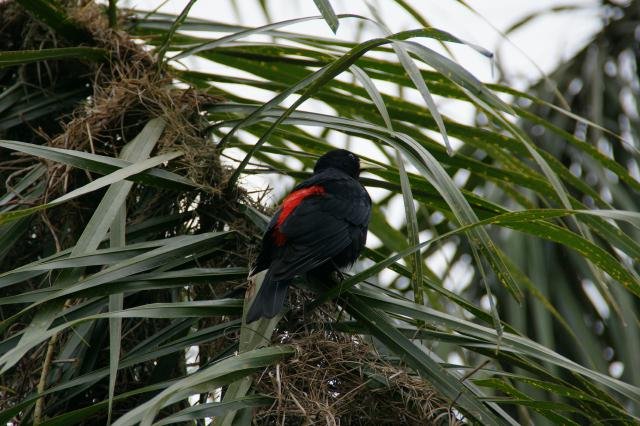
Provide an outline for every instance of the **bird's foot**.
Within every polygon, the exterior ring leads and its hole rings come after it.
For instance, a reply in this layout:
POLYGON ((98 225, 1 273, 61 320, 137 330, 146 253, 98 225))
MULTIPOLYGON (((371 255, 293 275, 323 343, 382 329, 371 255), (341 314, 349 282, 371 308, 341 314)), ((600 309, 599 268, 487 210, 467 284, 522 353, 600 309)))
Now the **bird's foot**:
POLYGON ((345 280, 346 278, 342 271, 340 269, 335 263, 332 259, 332 265, 334 268, 334 273, 335 277, 334 281, 341 282, 345 280))

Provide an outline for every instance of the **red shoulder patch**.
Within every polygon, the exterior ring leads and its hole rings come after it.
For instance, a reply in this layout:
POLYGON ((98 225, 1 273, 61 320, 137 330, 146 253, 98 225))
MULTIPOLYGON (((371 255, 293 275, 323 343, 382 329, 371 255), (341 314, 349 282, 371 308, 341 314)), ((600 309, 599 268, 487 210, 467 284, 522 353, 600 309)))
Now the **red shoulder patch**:
POLYGON ((273 232, 274 240, 276 245, 280 246, 284 245, 286 241, 286 237, 279 229, 282 224, 287 218, 303 200, 310 196, 323 195, 325 191, 324 187, 320 185, 315 185, 309 187, 300 189, 289 194, 283 201, 280 214, 276 222, 276 225, 273 232))

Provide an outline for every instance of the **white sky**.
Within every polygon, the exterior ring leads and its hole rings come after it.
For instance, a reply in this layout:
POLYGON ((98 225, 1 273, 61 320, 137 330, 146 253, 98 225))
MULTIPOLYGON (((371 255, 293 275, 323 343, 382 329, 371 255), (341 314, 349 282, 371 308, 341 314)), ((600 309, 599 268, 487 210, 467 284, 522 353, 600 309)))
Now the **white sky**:
MULTIPOLYGON (((598 0, 467 0, 467 2, 480 16, 474 14, 454 0, 409 0, 408 3, 421 12, 434 27, 447 31, 460 38, 479 45, 495 53, 502 62, 511 77, 535 79, 540 75, 535 66, 516 48, 505 42, 492 26, 503 31, 515 22, 531 13, 565 5, 578 5, 582 10, 547 14, 536 19, 529 25, 513 33, 509 38, 545 72, 552 70, 561 60, 569 57, 588 42, 592 34, 600 28, 601 22, 598 16, 598 0)), ((228 23, 239 23, 249 26, 265 25, 266 20, 257 0, 201 0, 192 7, 190 16, 228 23), (236 16, 232 3, 236 4, 241 13, 241 20, 236 16)), ((266 0, 272 21, 318 15, 314 2, 310 0, 266 0)), ((372 4, 377 8, 388 26, 395 32, 418 27, 417 23, 391 0, 370 0, 372 4)), ((456 50, 456 58, 475 75, 483 81, 492 81, 491 68, 483 58, 466 47, 456 50)), ((330 0, 337 13, 352 13, 370 17, 365 0, 330 0)), ((291 30, 302 31, 331 37, 332 33, 323 21, 305 23, 290 27, 291 30)), ((356 20, 344 20, 336 36, 346 39, 352 39, 356 20)), ((145 9, 153 9, 163 2, 156 0, 129 0, 122 3, 145 9)), ((183 0, 170 0, 159 10, 167 12, 179 13, 187 2, 183 0)), ((375 32, 365 32, 365 37, 375 36, 375 32)))
MULTIPOLYGON (((540 79, 540 70, 547 73, 588 43, 593 34, 601 27, 597 0, 466 0, 477 13, 472 12, 455 0, 408 0, 410 4, 416 9, 436 28, 447 31, 464 40, 482 47, 494 53, 508 80, 519 89, 526 89, 527 83, 540 79), (580 10, 544 14, 510 35, 508 42, 499 32, 532 13, 565 5, 577 5, 580 10)), ((257 0, 199 0, 191 9, 190 16, 227 23, 255 26, 265 25, 267 21, 257 0)), ((490 61, 467 46, 448 44, 456 60, 482 81, 493 82, 497 77, 490 61)), ((273 22, 319 14, 312 0, 266 0, 270 17, 273 22)), ((391 0, 369 0, 393 32, 418 28, 418 23, 391 0)), ((264 188, 268 185, 274 187, 271 200, 276 201, 292 186, 293 180, 274 175, 245 177, 242 182, 244 186, 264 188)), ((473 116, 473 109, 469 104, 443 99, 436 99, 441 112, 468 124, 473 116)), ((348 13, 372 17, 365 0, 330 0, 337 13, 348 13)), ((335 37, 323 20, 317 20, 291 26, 283 29, 331 37, 335 37)), ((342 20, 337 38, 356 41, 357 19, 342 20)), ((154 9, 164 2, 157 0, 124 0, 122 4, 148 10, 154 9)), ((168 0, 159 10, 179 14, 186 4, 187 0, 168 0)), ((360 36, 360 40, 381 36, 372 25, 367 25, 360 36)), ((257 90, 249 90, 247 96, 266 101, 273 94, 257 90)), ((183 61, 190 67, 213 66, 209 63, 193 58, 187 58, 183 61)), ((417 91, 406 90, 404 96, 416 103, 423 102, 417 91)), ((324 106, 308 100, 301 108, 312 108, 326 113, 324 106)), ((421 38, 423 43, 442 52, 438 43, 421 38)), ((368 155, 370 151, 359 141, 360 152, 368 155)), ((333 137, 332 142, 338 145, 345 139, 333 137)), ((216 64, 216 71, 225 72, 216 64)), ((375 200, 381 194, 371 194, 375 200)), ((238 70, 231 70, 238 76, 238 70)))

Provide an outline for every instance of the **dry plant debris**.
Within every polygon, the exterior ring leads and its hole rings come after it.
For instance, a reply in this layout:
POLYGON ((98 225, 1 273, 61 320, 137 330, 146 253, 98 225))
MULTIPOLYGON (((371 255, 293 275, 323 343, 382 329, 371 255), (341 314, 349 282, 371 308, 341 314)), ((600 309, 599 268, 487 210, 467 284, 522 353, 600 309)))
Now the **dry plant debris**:
POLYGON ((325 331, 312 331, 295 334, 282 334, 274 340, 296 346, 295 357, 266 370, 256 377, 258 392, 274 397, 276 401, 272 406, 257 412, 255 423, 262 425, 373 425, 377 424, 396 425, 432 425, 459 424, 448 403, 436 394, 429 384, 421 378, 412 374, 402 365, 398 366, 386 361, 373 350, 372 346, 357 336, 325 331))
MULTIPOLYGON (((229 171, 221 164, 214 144, 207 134, 208 123, 202 112, 206 106, 220 101, 220 97, 177 83, 167 67, 160 66, 147 46, 132 38, 124 31, 110 29, 104 11, 93 1, 65 0, 58 2, 90 36, 89 45, 105 49, 110 60, 98 63, 72 59, 47 61, 0 69, 0 88, 19 84, 28 95, 49 98, 70 88, 81 94, 54 113, 33 119, 25 118, 7 131, 0 131, 0 137, 26 142, 117 157, 124 145, 135 137, 149 120, 161 116, 167 124, 153 155, 169 151, 182 151, 184 155, 168 164, 167 169, 190 179, 198 185, 198 189, 179 192, 135 184, 127 201, 127 228, 160 217, 176 216, 175 223, 148 237, 160 239, 177 235, 234 229, 239 237, 229 241, 220 251, 198 260, 201 267, 247 266, 252 239, 258 232, 239 210, 248 204, 262 210, 241 188, 223 193, 229 171)), ((96 191, 62 206, 49 209, 26 220, 24 235, 2 259, 2 270, 9 270, 75 244, 101 199, 103 191, 96 191)), ((0 181, 8 185, 42 163, 47 171, 36 184, 44 184, 43 194, 23 207, 41 204, 87 183, 99 175, 30 156, 2 150, 0 154, 0 181)), ((49 387, 62 379, 62 372, 74 362, 55 363, 55 357, 73 334, 69 332, 54 340, 49 351, 46 342, 20 361, 15 373, 2 377, 0 388, 7 389, 6 398, 0 398, 0 410, 19 404, 21 396, 28 395, 41 382, 43 366, 52 368, 47 380, 49 387), (47 360, 46 353, 54 354, 54 361, 47 360)), ((0 50, 33 50, 77 45, 61 38, 23 9, 17 1, 0 1, 0 50)), ((122 353, 168 324, 166 320, 123 321, 122 353)), ((146 362, 118 374, 117 392, 125 392, 153 375, 155 364, 146 362)), ((242 283, 238 281, 221 284, 192 286, 186 291, 190 300, 208 300, 219 297, 242 283)), ((134 304, 172 301, 170 291, 158 291, 126 299, 126 304, 134 304)), ((8 295, 35 290, 51 284, 37 278, 3 291, 8 295)), ((90 399, 105 400, 107 387, 95 386, 84 395, 90 399)), ((29 324, 31 316, 26 316, 4 333, 3 337, 13 335, 29 324)), ((0 318, 12 317, 21 307, 17 305, 0 308, 0 318)), ((116 410, 124 410, 140 402, 133 398, 117 405, 116 410)), ((200 326, 206 327, 222 320, 217 317, 202 319, 200 326)), ((182 375, 179 354, 175 361, 176 376, 182 375)), ((72 400, 65 407, 66 411, 78 408, 72 400)), ((213 350, 207 347, 200 352, 203 359, 213 350)), ((46 407, 54 406, 54 396, 47 399, 46 407)), ((84 300, 73 300, 69 306, 79 305, 84 300)), ((107 363, 104 351, 98 363, 107 363)), ((88 268, 87 273, 96 272, 96 268, 88 268)))

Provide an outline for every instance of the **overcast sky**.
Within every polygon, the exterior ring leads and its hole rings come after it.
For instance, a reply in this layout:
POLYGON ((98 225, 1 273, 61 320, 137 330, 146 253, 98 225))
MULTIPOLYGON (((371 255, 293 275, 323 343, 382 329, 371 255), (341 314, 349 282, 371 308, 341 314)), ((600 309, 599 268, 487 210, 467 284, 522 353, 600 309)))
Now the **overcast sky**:
MULTIPOLYGON (((466 0, 477 13, 471 12, 455 0, 409 0, 410 4, 421 12, 434 27, 448 31, 462 39, 477 44, 494 52, 512 78, 538 79, 539 73, 529 59, 546 72, 552 70, 561 60, 569 57, 588 42, 590 38, 601 26, 598 6, 599 0, 466 0), (534 12, 547 10, 566 5, 580 6, 580 10, 544 14, 527 25, 509 36, 517 48, 506 41, 496 29, 503 31, 524 17, 534 12), (519 47, 530 59, 525 58, 519 47)), ((266 20, 257 0, 201 0, 195 4, 191 11, 191 16, 229 23, 239 23, 250 26, 264 25, 266 20), (241 23, 236 15, 235 10, 241 10, 241 23)), ((312 0, 266 0, 272 21, 277 21, 319 14, 312 0)), ((371 4, 379 9, 388 26, 395 32, 418 27, 417 23, 391 0, 370 0, 371 4)), ((491 67, 476 54, 468 49, 456 49, 456 59, 483 81, 492 81, 491 67)), ((364 0, 330 0, 337 13, 349 13, 371 16, 364 0)), ((290 29, 329 36, 333 35, 323 22, 307 22, 290 29)), ((354 39, 354 20, 344 20, 338 34, 339 38, 354 39)), ((163 2, 156 0, 130 0, 122 3, 145 9, 155 8, 163 2)), ((183 0, 169 0, 160 11, 179 13, 187 2, 183 0)), ((379 35, 372 31, 364 33, 365 37, 379 35)))
MULTIPOLYGON (((574 0, 570 2, 558 0, 466 0, 475 11, 470 11, 455 0, 408 0, 410 4, 419 11, 434 27, 447 31, 464 40, 482 47, 494 53, 508 80, 519 89, 526 89, 527 83, 539 79, 542 71, 547 73, 588 43, 602 25, 597 0, 574 0), (501 34, 514 23, 535 12, 542 12, 565 5, 579 6, 579 10, 543 14, 511 34, 508 40, 501 34)), ((190 16, 226 23, 240 24, 253 27, 267 24, 267 19, 257 0, 200 0, 191 8, 190 16)), ((456 60, 482 81, 493 82, 498 76, 488 59, 466 46, 450 44, 456 60)), ((271 22, 319 14, 312 0, 266 0, 271 22)), ((416 21, 392 0, 369 0, 393 32, 420 27, 416 21)), ((262 175, 242 179, 245 186, 263 188, 269 185, 274 188, 271 199, 276 202, 293 184, 293 180, 280 176, 262 175)), ((471 123, 474 107, 465 103, 443 99, 436 99, 441 112, 463 122, 471 123)), ((371 16, 365 0, 330 0, 336 12, 371 16)), ((283 29, 335 38, 324 21, 317 20, 291 26, 283 29)), ((356 40, 356 19, 344 19, 336 37, 348 40, 356 40)), ((146 10, 154 9, 164 2, 157 0, 127 0, 120 3, 146 10)), ((162 5, 160 11, 179 14, 186 4, 187 0, 169 0, 162 5)), ((186 58, 185 63, 191 68, 216 66, 216 72, 238 72, 194 58, 186 58)), ((360 40, 381 36, 373 25, 368 25, 360 36, 360 40)), ((256 90, 245 94, 264 102, 274 95, 256 90)), ((406 90, 403 95, 409 100, 418 103, 423 102, 417 91, 406 90)), ((323 106, 311 100, 302 105, 302 109, 307 108, 323 111, 323 106)), ((419 41, 442 51, 439 45, 423 38, 419 41)), ((331 142, 340 147, 341 138, 333 133, 331 142)), ((368 155, 367 143, 358 145, 368 155)))

